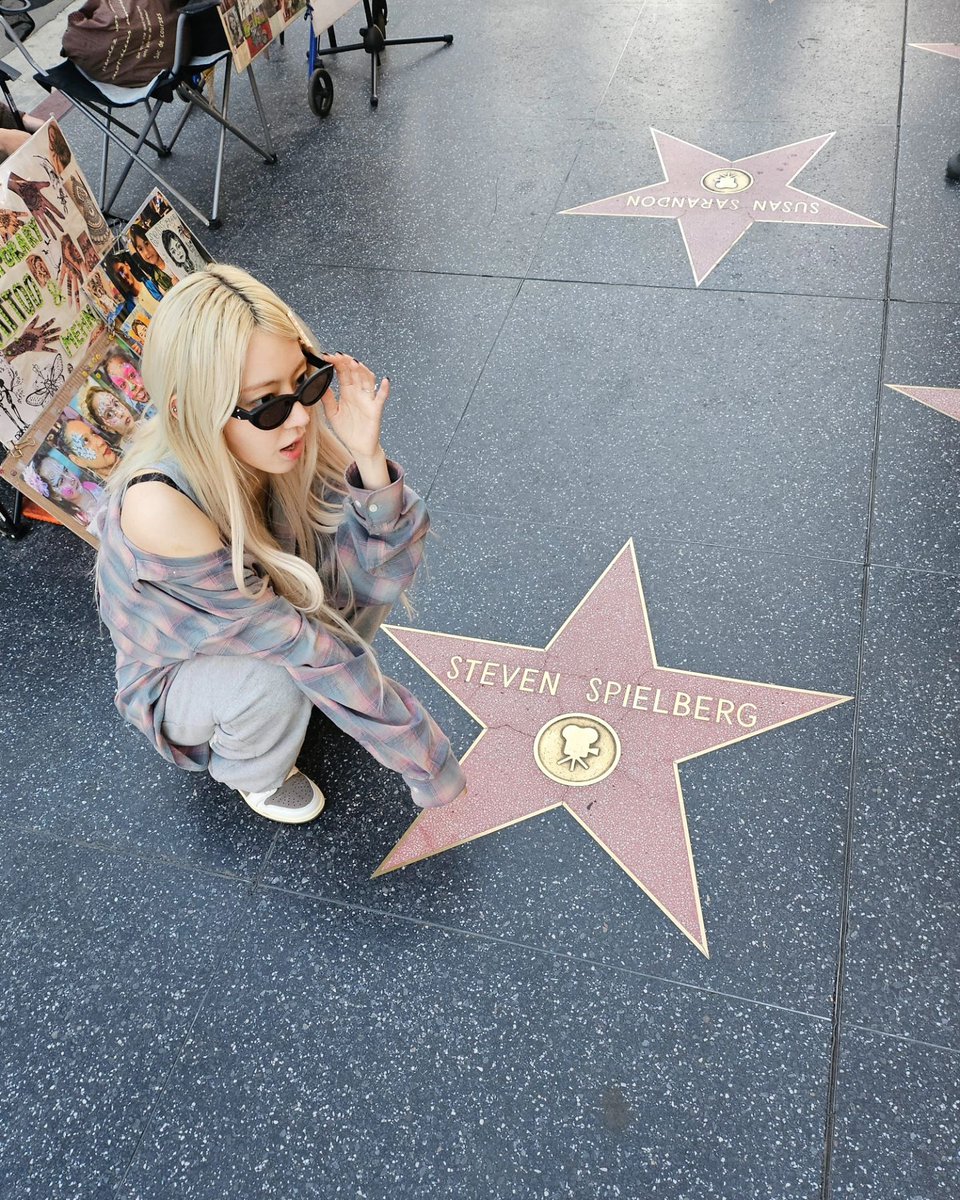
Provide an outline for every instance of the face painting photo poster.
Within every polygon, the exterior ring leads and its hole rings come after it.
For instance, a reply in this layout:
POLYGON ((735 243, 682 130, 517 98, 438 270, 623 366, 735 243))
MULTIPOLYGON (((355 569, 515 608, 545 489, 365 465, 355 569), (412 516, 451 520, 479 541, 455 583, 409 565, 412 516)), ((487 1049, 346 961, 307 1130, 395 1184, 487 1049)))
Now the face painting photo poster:
POLYGON ((39 419, 5 459, 0 475, 55 518, 94 546, 98 542, 90 529, 97 509, 104 498, 104 486, 121 459, 140 422, 154 415, 139 370, 139 359, 130 347, 104 330, 88 347, 81 364, 70 375, 39 419))
POLYGON ((210 257, 189 231, 161 192, 154 190, 87 281, 86 290, 95 308, 109 326, 141 354, 146 331, 161 299, 178 281, 211 262, 210 257))
POLYGON ((48 122, 0 165, 0 444, 9 445, 23 436, 55 396, 103 325, 83 292, 86 280, 113 239, 75 158, 55 121, 48 122))
POLYGON ((93 529, 95 511, 104 498, 104 486, 123 457, 139 424, 155 415, 140 373, 143 338, 161 298, 182 278, 212 261, 161 193, 154 191, 84 280, 83 287, 96 328, 80 355, 68 365, 61 354, 47 380, 43 410, 17 442, 0 470, 0 475, 34 502, 89 543, 98 544, 93 529))

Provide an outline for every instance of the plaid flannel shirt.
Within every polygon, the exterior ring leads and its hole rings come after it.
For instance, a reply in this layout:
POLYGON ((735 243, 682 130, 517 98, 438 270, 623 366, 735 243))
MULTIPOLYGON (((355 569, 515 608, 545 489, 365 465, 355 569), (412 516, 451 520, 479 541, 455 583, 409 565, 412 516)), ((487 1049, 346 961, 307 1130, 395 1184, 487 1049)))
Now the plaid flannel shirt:
MULTIPOLYGON (((205 770, 209 761, 209 747, 180 747, 169 742, 162 733, 167 692, 179 663, 201 655, 250 655, 284 666, 311 702, 385 765, 402 775, 418 805, 425 808, 450 802, 463 790, 465 779, 447 739, 417 699, 403 686, 384 677, 382 685, 370 654, 342 641, 270 589, 255 601, 235 587, 229 548, 191 558, 171 559, 142 551, 127 540, 120 529, 121 495, 112 495, 97 524, 100 537, 98 606, 117 650, 117 707, 127 721, 143 731, 167 760, 187 770, 205 770)), ((355 465, 347 470, 343 517, 335 537, 336 554, 353 587, 356 606, 392 605, 412 580, 420 562, 429 520, 424 502, 404 484, 401 468, 390 462, 391 484, 374 491, 362 489, 355 465)), ((193 499, 193 494, 176 462, 166 461, 152 468, 168 475, 193 499)), ((260 581, 249 561, 246 576, 256 586, 260 581)))

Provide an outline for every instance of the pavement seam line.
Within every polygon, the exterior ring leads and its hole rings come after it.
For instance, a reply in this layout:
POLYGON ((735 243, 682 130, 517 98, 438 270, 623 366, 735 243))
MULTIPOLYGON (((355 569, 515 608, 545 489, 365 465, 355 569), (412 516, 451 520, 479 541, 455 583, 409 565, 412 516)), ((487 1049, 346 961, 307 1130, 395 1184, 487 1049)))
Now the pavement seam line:
POLYGON ((859 777, 860 727, 862 708, 862 691, 867 641, 867 626, 871 586, 871 560, 876 494, 884 371, 889 333, 891 288, 900 158, 909 4, 904 4, 901 34, 900 80, 892 177, 893 190, 888 237, 888 249, 883 302, 883 314, 866 528, 861 606, 861 624, 858 650, 843 868, 841 877, 840 916, 831 1040, 830 1068, 827 1082, 824 1130, 824 1155, 821 1180, 821 1200, 830 1200, 833 1187, 833 1171, 835 1150, 847 951, 854 856, 853 843, 856 826, 856 802, 859 777))

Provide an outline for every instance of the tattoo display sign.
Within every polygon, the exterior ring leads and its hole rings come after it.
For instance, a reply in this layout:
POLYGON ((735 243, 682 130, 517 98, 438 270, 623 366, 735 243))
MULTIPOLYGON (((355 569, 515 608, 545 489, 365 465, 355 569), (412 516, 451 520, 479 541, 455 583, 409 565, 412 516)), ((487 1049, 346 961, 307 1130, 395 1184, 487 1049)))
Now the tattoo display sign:
POLYGON ((118 238, 114 239, 59 129, 50 121, 3 164, 4 209, 0 218, 5 223, 0 248, 0 438, 9 448, 0 476, 90 544, 98 544, 92 524, 107 481, 141 422, 154 415, 139 369, 145 333, 162 296, 182 278, 211 261, 161 193, 153 192, 118 238))
POLYGON ((102 321, 83 293, 84 284, 112 240, 104 218, 92 198, 90 188, 56 123, 51 120, 0 165, 0 418, 0 444, 9 445, 25 435, 102 328, 102 321))
POLYGON ((306 8, 306 0, 222 0, 218 9, 232 55, 235 68, 239 73, 245 70, 253 59, 259 54, 296 19, 303 16, 306 8))

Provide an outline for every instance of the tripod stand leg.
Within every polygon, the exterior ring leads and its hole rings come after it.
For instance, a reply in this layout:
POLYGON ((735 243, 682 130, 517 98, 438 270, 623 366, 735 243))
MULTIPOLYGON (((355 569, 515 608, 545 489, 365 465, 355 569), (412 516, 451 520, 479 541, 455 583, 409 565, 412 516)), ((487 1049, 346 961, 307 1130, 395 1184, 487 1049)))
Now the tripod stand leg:
POLYGON ((373 53, 370 55, 371 61, 371 98, 370 102, 372 107, 377 108, 379 103, 378 86, 379 53, 373 53))

